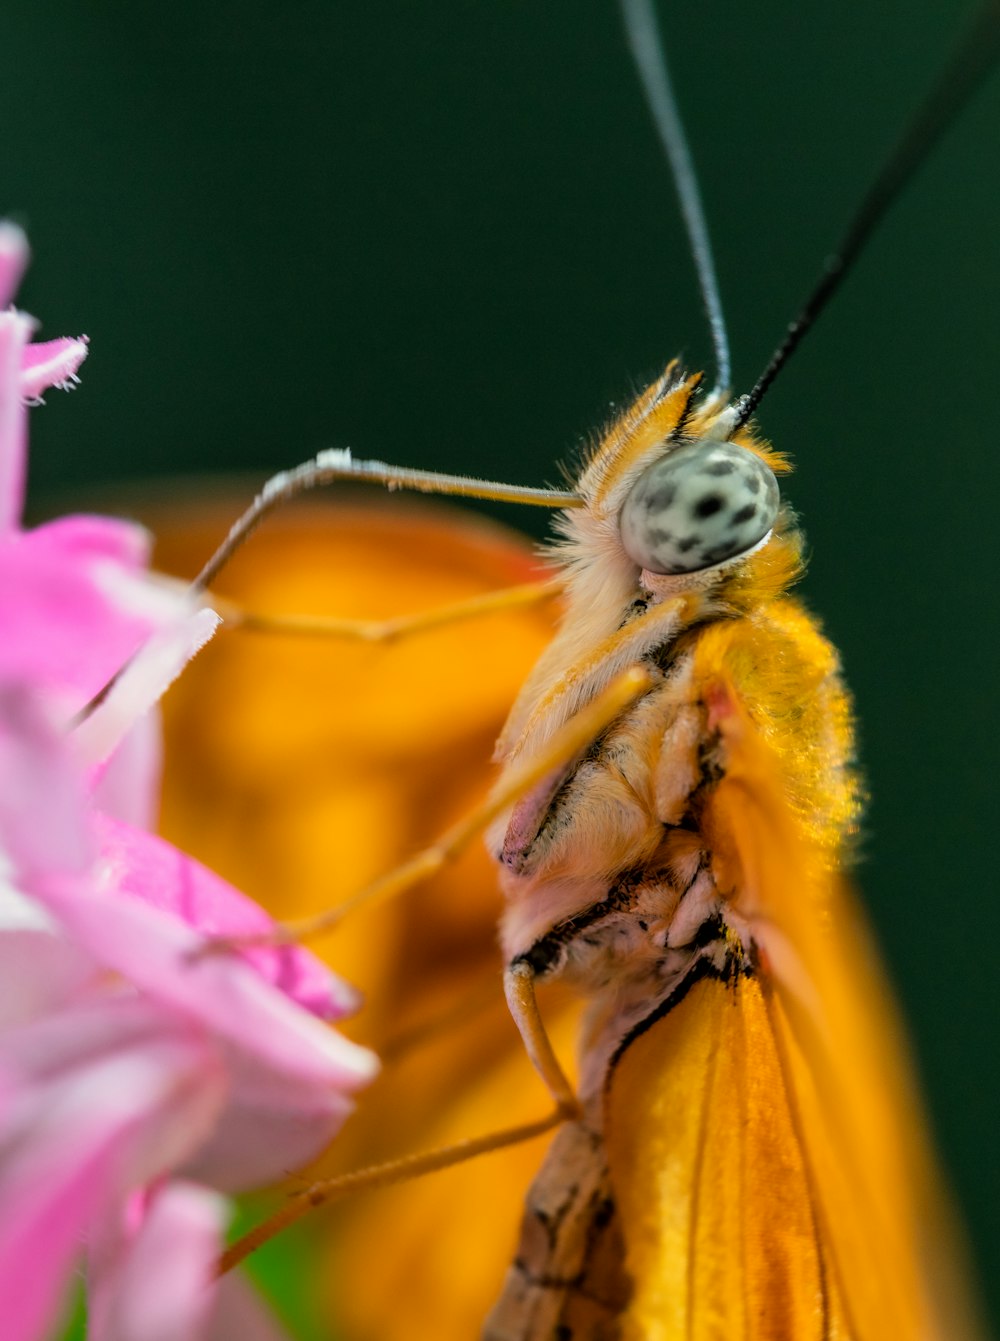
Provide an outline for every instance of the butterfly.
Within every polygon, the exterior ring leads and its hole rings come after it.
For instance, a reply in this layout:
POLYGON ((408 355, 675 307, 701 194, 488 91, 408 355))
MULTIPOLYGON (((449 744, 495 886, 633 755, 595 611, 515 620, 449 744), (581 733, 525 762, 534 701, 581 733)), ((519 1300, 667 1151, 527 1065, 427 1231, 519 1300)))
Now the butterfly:
MULTIPOLYGON (((843 1140, 847 1142, 847 1149, 858 1149, 858 1132, 868 1119, 877 1127, 881 1121, 879 1106, 869 1092, 871 1085, 861 1095, 862 1077, 883 1074, 880 1059, 898 1057, 899 1049, 894 1040, 894 1027, 891 1021, 891 1011, 877 986, 877 979, 868 980, 865 968, 867 953, 865 940, 842 923, 851 923, 850 905, 839 891, 835 893, 827 875, 815 869, 815 853, 808 852, 803 856, 795 857, 796 850, 803 847, 803 834, 787 823, 788 779, 784 772, 787 767, 787 759, 783 759, 780 738, 782 734, 775 724, 776 720, 791 711, 791 705, 803 710, 803 716, 808 718, 808 703, 805 708, 799 700, 800 693, 805 693, 802 682, 792 677, 792 684, 783 684, 782 691, 786 697, 775 709, 772 714, 774 721, 767 721, 769 714, 761 709, 761 704, 767 697, 758 686, 754 692, 747 692, 747 685, 740 683, 739 676, 733 677, 732 669, 726 657, 719 653, 716 661, 708 656, 708 670, 703 664, 698 675, 705 675, 700 681, 700 696, 696 701, 704 719, 702 735, 698 737, 698 753, 705 747, 706 755, 712 755, 713 747, 718 757, 705 759, 705 767, 718 773, 712 780, 716 789, 713 803, 706 802, 706 824, 715 836, 709 846, 714 854, 712 875, 716 896, 732 900, 725 906, 732 914, 731 921, 752 912, 744 903, 740 912, 740 896, 734 890, 747 890, 752 883, 748 870, 757 869, 757 882, 764 891, 782 889, 783 881, 788 881, 788 869, 799 873, 799 888, 810 888, 811 884, 826 882, 831 888, 827 890, 828 904, 822 906, 838 908, 836 935, 846 937, 842 944, 836 944, 836 936, 826 953, 818 953, 810 938, 815 929, 807 925, 795 928, 795 890, 782 903, 782 915, 779 920, 791 937, 791 950, 785 967, 791 979, 795 979, 795 972, 788 968, 788 963, 796 964, 796 959, 806 959, 806 977, 815 980, 823 963, 830 971, 830 980, 823 984, 822 1001, 832 1008, 829 1003, 836 1003, 836 1009, 842 1006, 838 984, 850 980, 855 996, 870 1007, 878 1003, 874 1020, 869 1022, 874 1037, 866 1037, 855 1009, 848 999, 845 1007, 846 1015, 835 1015, 844 1031, 846 1050, 855 1049, 854 1066, 847 1065, 845 1059, 828 1055, 827 1084, 833 1079, 837 1081, 835 1092, 841 1095, 846 1113, 855 1113, 850 1122, 854 1134, 842 1132, 827 1133, 817 1138, 827 1152, 811 1152, 811 1176, 816 1176, 816 1168, 824 1168, 824 1176, 831 1177, 831 1169, 837 1168, 844 1180, 836 1194, 830 1191, 830 1184, 824 1184, 824 1205, 831 1202, 842 1207, 851 1206, 855 1217, 866 1204, 865 1196, 853 1195, 865 1184, 852 1181, 856 1171, 842 1167, 843 1161, 835 1157, 843 1140), (740 831, 740 814, 746 815, 749 810, 756 814, 756 822, 751 825, 751 833, 743 835, 743 842, 732 836, 740 831), (743 801, 737 802, 733 797, 733 787, 738 786, 732 779, 743 779, 743 801), (782 854, 783 861, 775 865, 775 853, 782 854), (761 711, 767 724, 767 731, 761 723, 761 711), (852 1099, 853 1086, 857 1086, 859 1092, 852 1099), (757 852, 754 842, 759 842, 763 850, 757 852), (854 978, 847 971, 847 963, 851 966, 854 978), (871 1051, 869 1057, 865 1058, 865 1047, 871 1051), (868 1113, 863 1122, 860 1113, 868 1113)), ((642 1102, 661 1102, 661 1092, 641 1077, 627 1077, 630 1065, 634 1065, 640 1049, 653 1045, 653 1040, 662 1050, 680 1046, 685 1042, 692 1046, 701 1041, 724 1038, 723 1031, 729 1022, 729 1016, 716 1016, 721 1009, 718 1005, 722 1000, 736 1000, 752 1004, 740 1004, 738 1017, 744 1030, 744 1047, 749 1050, 748 1031, 756 1030, 772 1039, 772 1049, 768 1056, 768 1067, 744 1066, 743 1073, 767 1074, 772 1082, 780 1075, 806 1105, 806 1087, 797 1075, 796 1067, 810 1069, 807 1049, 803 1052, 802 1038, 791 1038, 792 1024, 786 1019, 775 1024, 775 1011, 790 1011, 793 994, 777 1006, 768 1003, 767 994, 761 987, 759 996, 752 995, 756 988, 748 985, 765 981, 789 986, 777 967, 782 959, 782 943, 767 945, 767 939, 760 927, 745 932, 745 936, 736 935, 736 925, 726 923, 723 928, 713 927, 718 934, 717 941, 724 948, 718 949, 716 941, 707 941, 698 947, 705 954, 698 956, 697 963, 705 964, 712 961, 715 976, 704 970, 705 978, 698 978, 662 1017, 662 1024, 638 1033, 634 1041, 615 1064, 624 1079, 620 1083, 626 1087, 617 1093, 627 1095, 626 1101, 619 1097, 613 1106, 618 1129, 629 1130, 629 1122, 642 1116, 642 1102), (701 1034, 696 1027, 689 1027, 688 1016, 695 1010, 702 1012, 696 1018, 696 1025, 706 1011, 716 1033, 701 1034), (713 980, 724 985, 725 996, 706 996, 706 992, 714 990, 708 986, 713 980), (702 1007, 700 1003, 710 999, 710 1007, 702 1007), (688 1024, 681 1031, 680 1022, 686 1020, 688 1024), (794 1051, 797 1045, 802 1055, 794 1051), (737 939, 731 944, 733 935, 737 939), (649 1094, 651 1088, 656 1092, 649 1094)), ((716 420, 722 417, 718 406, 709 414, 710 398, 700 401, 700 390, 674 369, 654 384, 643 400, 626 414, 624 423, 612 432, 609 441, 615 437, 625 440, 626 446, 633 441, 635 432, 641 433, 643 422, 655 422, 657 437, 653 443, 646 443, 644 447, 663 452, 665 443, 680 452, 704 443, 729 440, 732 425, 723 423, 724 432, 719 431, 716 420), (670 404, 670 414, 665 414, 664 406, 670 404)), ((851 1243, 830 1250, 840 1262, 840 1271, 846 1273, 847 1285, 841 1281, 838 1286, 829 1286, 825 1296, 826 1324, 834 1333, 837 1325, 842 1329, 860 1328, 859 1334, 870 1334, 871 1318, 890 1317, 894 1320, 909 1317, 905 1310, 909 1307, 916 1310, 907 1325, 920 1331, 922 1313, 921 1291, 929 1283, 919 1275, 906 1281, 904 1274, 899 1274, 897 1286, 899 1297, 895 1313, 881 1315, 877 1313, 862 1314, 862 1323, 858 1325, 849 1307, 875 1307, 864 1302, 867 1294, 858 1283, 858 1274, 865 1275, 866 1265, 865 1254, 857 1252, 857 1243, 854 1244, 854 1264, 849 1271, 842 1260, 851 1256, 851 1243)), ((794 1141, 788 1135, 786 1144, 775 1158, 775 1166, 783 1164, 784 1156, 793 1145, 797 1145, 801 1153, 808 1150, 808 1141, 802 1132, 824 1129, 822 1119, 825 1111, 815 1095, 810 1100, 812 1106, 804 1119, 802 1113, 798 1114, 798 1128, 795 1125, 795 1115, 789 1107, 783 1119, 788 1131, 802 1129, 794 1141)), ((619 1185, 631 1189, 629 1195, 633 1196, 629 1218, 641 1222, 645 1203, 642 1198, 647 1194, 645 1165, 638 1169, 634 1166, 618 1175, 619 1185)), ((628 628, 631 621, 642 621, 650 609, 638 610, 637 603, 650 596, 650 591, 642 590, 634 591, 632 601, 612 611, 622 628, 615 627, 615 633, 628 628)), ((768 588, 768 599, 779 600, 779 591, 793 576, 796 567, 793 554, 791 558, 787 558, 762 580, 768 588)), ((661 1156, 655 1137, 647 1133, 640 1138, 635 1132, 624 1140, 609 1140, 609 1148, 615 1161, 615 1149, 618 1145, 627 1151, 640 1151, 653 1152, 654 1160, 661 1156)), ((835 782, 844 758, 848 751, 846 740, 840 740, 839 745, 823 757, 828 765, 826 775, 834 792, 841 785, 835 782)), ((835 680, 829 665, 819 683, 835 685, 830 691, 832 698, 826 705, 827 720, 838 720, 847 713, 842 701, 836 696, 835 680)), ((900 1207, 909 1198, 920 1200, 923 1195, 920 1180, 898 1175, 894 1184, 901 1196, 900 1207)), ((691 1081, 694 1092, 700 1093, 706 1086, 704 1074, 698 1073, 696 1063, 688 1058, 686 1072, 675 1056, 672 1063, 674 1074, 683 1074, 691 1081)), ((834 803, 834 809, 840 811, 838 823, 850 825, 855 813, 850 785, 844 783, 842 795, 834 803)), ((812 1295, 822 1292, 817 1282, 831 1266, 822 1255, 814 1253, 806 1274, 810 1276, 812 1295)), ((726 1197, 728 1178, 717 1170, 713 1175, 722 1180, 721 1187, 716 1187, 717 1196, 712 1203, 706 1195, 704 1201, 713 1214, 722 1214, 727 1203, 726 1197)), ((903 1079, 892 1083, 902 1086, 903 1097, 896 1097, 888 1102, 890 1112, 911 1114, 915 1108, 905 1093, 909 1082, 903 1079)), ((799 815, 816 815, 815 799, 806 790, 799 789, 798 797, 799 815)), ((768 564, 775 560, 776 541, 792 533, 779 531, 767 538, 760 536, 756 539, 768 539, 760 555, 771 554, 768 564)), ((818 666, 828 654, 821 639, 815 646, 813 655, 803 659, 819 674, 818 666)), ((524 856, 526 839, 519 845, 512 843, 508 869, 512 869, 524 856)), ((683 1275, 686 1269, 684 1255, 665 1250, 664 1261, 673 1263, 683 1275)), ((907 1261, 912 1265, 920 1259, 911 1246, 899 1249, 902 1258, 889 1257, 889 1261, 907 1261)), ((718 1130, 722 1140, 718 1144, 723 1145, 736 1134, 735 1118, 729 1117, 729 1125, 718 1130)), ((739 1046, 730 1046, 727 1054, 757 1062, 764 1055, 753 1051, 740 1054, 739 1046)), ((695 857, 691 849, 680 856, 664 855, 664 866, 677 865, 683 855, 689 863, 695 857)), ((646 1270, 640 1273, 644 1279, 656 1278, 661 1284, 670 1279, 664 1270, 652 1271, 646 1270)), ((878 1165, 877 1152, 884 1153, 891 1147, 884 1142, 880 1146, 877 1142, 867 1155, 874 1165, 878 1165)), ((921 1155, 915 1155, 909 1164, 902 1164, 903 1173, 924 1167, 921 1155)), ((861 1222, 869 1234, 882 1220, 861 1214, 861 1222)), ((743 559, 746 551, 741 550, 735 555, 726 555, 707 566, 714 570, 718 563, 728 563, 730 559, 743 559)), ((774 685, 780 684, 782 665, 772 665, 768 683, 774 685)), ((783 1297, 780 1306, 793 1310, 781 1317, 795 1318, 795 1302, 783 1297)), ((689 834, 692 829, 685 822, 682 813, 672 827, 689 834)), ((758 649, 753 649, 752 654, 746 653, 753 664, 768 658, 758 649)), ((712 620, 740 622, 730 611, 724 615, 715 613, 712 620)), ((670 1069, 661 1056, 657 1063, 657 1074, 670 1075, 670 1069)), ((686 1111, 695 1114, 709 1112, 704 1106, 690 1105, 686 1111)), ((755 1168, 758 1163, 767 1166, 764 1160, 751 1159, 744 1148, 744 1159, 755 1168)), ((807 642, 816 637, 810 626, 806 626, 806 632, 799 631, 807 642)), ((705 1132, 716 1134, 716 1129, 709 1125, 710 1114, 705 1119, 705 1132)), ((562 923, 558 922, 537 938, 541 941, 562 923)), ((803 1179, 808 1183, 807 1173, 799 1170, 799 1188, 804 1187, 803 1179)), ((563 922, 580 916, 580 908, 564 917, 563 922)), ((702 923, 694 927, 694 937, 709 935, 701 932, 702 923)), ((744 1300, 753 1296, 736 1289, 735 1294, 744 1300)), ((688 632, 688 624, 681 624, 680 636, 685 637, 688 632)), ((762 1287, 766 1298, 772 1299, 775 1292, 762 1287)), ((768 1315, 771 1328, 779 1328, 780 1324, 768 1315)), ((694 658, 697 663, 698 653, 697 648, 687 648, 694 658)), ((520 814, 521 838, 524 833, 524 814, 520 814)), ((761 459, 751 446, 742 448, 761 459)), ((822 1235, 814 1227, 814 1239, 824 1239, 822 1235)), ((539 701, 550 709, 555 706, 545 701, 543 696, 539 701)), ((928 1192, 929 1200, 936 1200, 936 1192, 928 1192)), ((834 732, 847 730, 843 722, 834 732)), ((708 1289, 708 1294, 714 1298, 719 1292, 708 1289)), ((902 1210, 902 1220, 909 1219, 908 1212, 902 1210)), ((764 489, 767 482, 761 477, 760 489, 764 489)), ((701 642, 701 629, 696 629, 698 637, 696 641, 701 642)), ((694 1289, 689 1278, 686 1285, 690 1291, 694 1289)), ((633 477, 629 477, 630 488, 636 483, 633 477)), ((732 1226, 724 1226, 731 1235, 734 1231, 732 1226)), ((882 1243, 878 1235, 870 1242, 882 1243)), ((615 498, 615 503, 625 503, 625 499, 615 498)), ((687 799, 697 790, 692 783, 692 788, 687 799)), ((673 1207, 683 1203, 673 1198, 673 1207)), ((712 922, 712 917, 706 917, 705 926, 712 922)), ((914 1133, 913 1140, 920 1144, 920 1138, 914 1133)), ((825 838, 819 845, 820 850, 827 843, 825 838)), ((740 473, 740 465, 734 465, 735 472, 740 473)), ((622 907, 613 911, 622 913, 626 909, 622 907)), ((689 1183, 689 1192, 697 1184, 689 1183)), ((698 848, 697 853, 704 853, 705 848, 698 848)), ((693 968, 689 966, 685 972, 694 972, 693 968)), ((682 536, 674 536, 674 540, 686 538, 682 536)), ((549 814, 547 810, 542 812, 543 818, 549 814)), ((813 1019, 814 1031, 819 1027, 813 1019)), ((933 1175, 929 1175, 929 1182, 933 1184, 933 1175)), ((713 642, 706 632, 706 641, 713 642)), ((709 492, 701 498, 710 499, 709 492)), ((533 943, 528 945, 527 951, 531 951, 533 943)), ((724 1084, 713 1080, 712 1085, 724 1084)), ((723 1319, 717 1326, 726 1325, 723 1319)), ((660 916, 664 915, 664 909, 660 908, 660 916)), ((807 1161, 803 1154, 803 1168, 807 1161)), ((777 1148, 781 1145, 780 1140, 776 1140, 777 1148)), ((646 1307, 647 1302, 635 1307, 646 1307)), ((937 1307, 930 1302, 926 1307, 937 1307)), ((733 653, 739 662, 739 653, 733 653)), ((699 1191, 696 1200, 702 1200, 699 1191)), ((517 952, 525 953, 522 946, 517 952)), ((753 565, 752 557, 746 560, 753 565)), ((560 787, 567 783, 563 778, 560 787)), ((650 603, 661 605, 664 601, 650 603)), ((737 507, 734 516, 741 511, 737 507)), ((762 557, 757 563, 765 563, 762 557)), ((827 1235, 832 1232, 827 1226, 827 1235)), ((906 1334, 905 1329, 897 1334, 906 1334)), ((551 722, 551 711, 547 717, 551 722)), ((616 873, 621 877, 622 869, 616 873)), ((744 1103, 750 1099, 744 1096, 744 1103)), ((704 1284, 697 1287, 704 1290, 704 1284)), ((811 764, 805 771, 810 772, 811 764)), ((800 1237, 805 1231, 799 1230, 800 1237)))

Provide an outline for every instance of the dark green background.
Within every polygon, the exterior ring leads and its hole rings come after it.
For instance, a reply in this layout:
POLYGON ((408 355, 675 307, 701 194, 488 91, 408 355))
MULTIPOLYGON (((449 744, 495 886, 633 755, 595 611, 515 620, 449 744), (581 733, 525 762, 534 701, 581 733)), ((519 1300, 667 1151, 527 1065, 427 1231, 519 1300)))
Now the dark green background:
MULTIPOLYGON (((37 261, 21 297, 54 334, 87 330, 94 342, 82 389, 33 415, 33 482, 39 504, 96 483, 233 468, 271 470, 332 444, 402 463, 543 482, 617 402, 676 351, 699 365, 710 351, 674 202, 610 3, 228 3, 59 2, 6 7, 0 59, 0 207, 29 226, 37 261)), ((762 426, 798 463, 788 493, 804 516, 814 556, 806 591, 841 650, 860 706, 862 754, 873 794, 861 880, 912 1026, 938 1132, 988 1279, 1000 1234, 997 1140, 997 659, 994 585, 1000 523, 997 399, 1000 80, 994 78, 883 228, 860 268, 763 406, 762 426)), ((896 129, 942 61, 967 4, 761 2, 661 7, 715 240, 740 390, 753 380, 896 129)))

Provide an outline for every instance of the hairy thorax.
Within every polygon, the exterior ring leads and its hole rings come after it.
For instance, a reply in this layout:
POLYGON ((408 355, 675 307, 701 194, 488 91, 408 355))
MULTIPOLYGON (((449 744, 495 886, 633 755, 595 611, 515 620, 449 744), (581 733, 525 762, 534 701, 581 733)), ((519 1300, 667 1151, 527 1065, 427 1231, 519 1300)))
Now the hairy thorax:
MULTIPOLYGON (((688 652, 653 670, 659 682, 586 752, 517 805, 494 842, 507 906, 501 932, 506 961, 527 960, 538 977, 562 977, 592 999, 594 1020, 616 1019, 623 1030, 672 990, 698 957, 713 953, 726 939, 722 906, 699 830, 699 804, 717 771, 704 706, 693 700, 692 655, 688 652)), ((599 1057, 593 1056, 588 1070, 599 1070, 599 1057)))

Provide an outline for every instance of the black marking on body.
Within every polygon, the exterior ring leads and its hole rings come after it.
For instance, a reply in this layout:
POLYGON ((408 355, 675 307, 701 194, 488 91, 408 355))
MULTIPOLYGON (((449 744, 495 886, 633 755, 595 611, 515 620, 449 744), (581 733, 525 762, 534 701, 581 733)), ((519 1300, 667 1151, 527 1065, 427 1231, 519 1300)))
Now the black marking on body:
MULTIPOLYGON (((570 1275, 562 1275, 552 1272, 535 1273, 519 1253, 515 1258, 513 1264, 527 1282, 536 1288, 559 1291, 574 1291, 596 1303, 606 1303, 595 1293, 586 1287, 591 1254, 600 1235, 611 1223, 618 1210, 611 1195, 602 1195, 596 1203, 591 1199, 588 1209, 586 1242, 583 1255, 585 1263, 580 1270, 570 1275)), ((537 1210, 529 1208, 529 1213, 534 1221, 542 1226, 549 1240, 550 1252, 557 1249, 556 1232, 549 1234, 549 1219, 537 1210)), ((558 1221, 560 1226, 570 1212, 579 1213, 579 1208, 573 1204, 579 1190, 575 1185, 567 1189, 566 1198, 558 1221)))
MULTIPOLYGON (((749 958, 737 950, 731 950, 721 967, 705 955, 699 956, 692 965, 690 970, 671 992, 659 1002, 649 1014, 632 1026, 619 1042, 610 1057, 604 1079, 605 1092, 609 1089, 615 1066, 631 1044, 684 999, 694 985, 706 978, 712 978, 727 984, 734 982, 737 978, 753 976, 754 970, 749 958)), ((724 936, 725 928, 720 916, 714 916, 701 926, 698 935, 712 922, 724 936)), ((705 946, 715 943, 721 937, 713 936, 705 946)))
MULTIPOLYGON (((686 436, 686 429, 695 408, 697 393, 699 392, 704 374, 698 373, 691 387, 683 408, 669 436, 671 442, 681 446, 686 436)), ((686 374, 678 368, 678 379, 663 391, 663 395, 667 394, 685 380, 686 374)))
POLYGON ((700 781, 691 798, 692 802, 700 803, 705 791, 723 779, 725 772, 720 753, 720 743, 717 735, 700 742, 698 754, 698 764, 700 781))
POLYGON ((716 610, 694 620, 672 638, 648 650, 642 659, 644 665, 655 668, 661 672, 665 682, 677 671, 680 661, 694 646, 702 633, 716 624, 738 617, 733 613, 716 610))
POLYGON ((721 913, 716 912, 704 920, 700 925, 688 945, 693 950, 699 950, 704 949, 724 938, 725 934, 725 926, 721 913))
POLYGON ((573 940, 581 937, 584 932, 610 914, 630 910, 635 904, 635 891, 648 877, 648 872, 639 869, 621 874, 605 898, 579 913, 557 924, 531 947, 513 960, 511 967, 526 962, 537 976, 544 976, 557 964, 566 945, 573 940))
MULTIPOLYGON (((583 1270, 570 1276, 561 1276, 557 1274, 537 1274, 532 1272, 526 1262, 522 1258, 516 1257, 513 1265, 533 1287, 541 1289, 558 1290, 564 1290, 578 1288, 584 1279, 583 1270)), ((535 1219, 541 1219, 536 1215, 535 1219)))
POLYGON ((625 610, 618 627, 622 629, 626 627, 635 620, 642 617, 647 611, 649 607, 649 602, 647 598, 643 597, 636 597, 625 610))
MULTIPOLYGON (((529 948, 511 961, 510 968, 526 962, 538 978, 548 973, 559 963, 564 949, 575 940, 594 948, 600 945, 600 937, 586 935, 589 930, 616 913, 632 911, 636 904, 636 889, 654 883, 657 872, 649 867, 642 867, 620 874, 605 898, 557 924, 529 948)), ((670 948, 700 950, 717 941, 724 935, 725 929, 720 914, 713 914, 701 923, 691 940, 684 945, 670 948)), ((706 867, 703 858, 685 886, 678 891, 678 903, 686 896, 706 867)), ((648 922, 643 918, 636 918, 636 925, 644 932, 649 931, 648 922)), ((672 829, 688 829, 683 822, 679 825, 665 827, 672 829)))
MULTIPOLYGON (((543 1229, 549 1246, 549 1251, 553 1252, 557 1246, 559 1233, 563 1222, 570 1210, 579 1192, 577 1184, 570 1184, 566 1190, 566 1198, 560 1208, 560 1213, 554 1216, 549 1216, 536 1208, 533 1213, 536 1221, 543 1229)), ((531 1276, 519 1261, 518 1264, 527 1276, 531 1276)))

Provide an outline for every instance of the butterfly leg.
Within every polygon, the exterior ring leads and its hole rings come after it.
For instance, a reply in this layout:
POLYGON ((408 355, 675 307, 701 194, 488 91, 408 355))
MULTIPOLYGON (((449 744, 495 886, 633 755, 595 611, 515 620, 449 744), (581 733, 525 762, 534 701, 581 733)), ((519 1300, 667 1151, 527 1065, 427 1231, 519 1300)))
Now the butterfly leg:
POLYGON ((562 579, 546 579, 478 594, 461 601, 408 615, 380 621, 370 621, 301 615, 274 615, 245 610, 237 604, 214 594, 210 598, 212 606, 223 618, 225 627, 235 630, 274 635, 320 637, 376 644, 387 644, 432 630, 510 610, 542 603, 559 595, 563 588, 562 579))
POLYGON ((504 784, 483 803, 433 843, 338 906, 315 917, 274 927, 266 933, 232 937, 216 937, 207 941, 197 954, 223 952, 253 945, 303 944, 331 931, 347 913, 361 905, 387 901, 431 877, 453 860, 499 815, 598 736, 628 706, 649 689, 653 682, 649 672, 635 667, 621 674, 598 696, 561 727, 538 753, 510 771, 504 784))
POLYGON ((557 1057, 538 1008, 535 990, 536 971, 526 960, 518 960, 507 967, 504 977, 505 994, 509 1008, 531 1062, 557 1105, 557 1111, 567 1118, 580 1117, 580 1105, 573 1088, 557 1057))
POLYGON ((219 1274, 228 1272, 253 1252, 315 1208, 359 1192, 388 1186, 451 1167, 490 1152, 530 1140, 561 1124, 568 1116, 560 1108, 545 1118, 516 1127, 461 1141, 439 1149, 390 1161, 335 1177, 316 1181, 304 1191, 289 1199, 281 1209, 246 1233, 225 1251, 219 1261, 219 1274))
POLYGON ((268 515, 302 493, 343 480, 381 484, 391 492, 403 488, 425 493, 463 496, 555 508, 583 506, 583 501, 576 493, 547 489, 537 489, 388 465, 384 462, 355 460, 348 451, 329 450, 319 454, 315 459, 271 478, 250 506, 234 524, 225 539, 201 570, 192 587, 193 593, 206 590, 234 555, 268 515))

